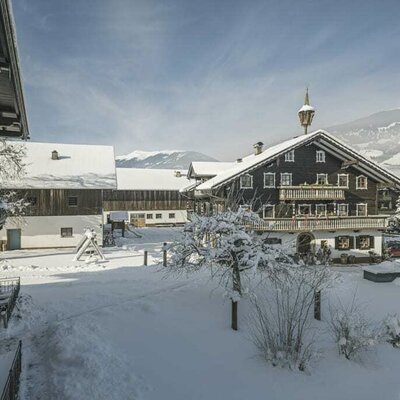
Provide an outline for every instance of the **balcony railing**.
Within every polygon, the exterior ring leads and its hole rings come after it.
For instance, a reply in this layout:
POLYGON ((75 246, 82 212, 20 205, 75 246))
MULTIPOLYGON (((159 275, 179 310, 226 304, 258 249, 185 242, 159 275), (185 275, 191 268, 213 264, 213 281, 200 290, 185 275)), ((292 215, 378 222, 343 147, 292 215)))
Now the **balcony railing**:
POLYGON ((254 222, 251 226, 252 229, 259 231, 284 231, 289 232, 293 231, 316 230, 363 229, 371 228, 378 229, 384 229, 388 223, 388 219, 383 216, 370 216, 366 217, 323 217, 319 218, 315 217, 305 218, 281 219, 267 219, 254 222))
POLYGON ((344 189, 332 186, 313 186, 300 186, 280 187, 279 194, 280 200, 345 200, 345 193, 344 189))

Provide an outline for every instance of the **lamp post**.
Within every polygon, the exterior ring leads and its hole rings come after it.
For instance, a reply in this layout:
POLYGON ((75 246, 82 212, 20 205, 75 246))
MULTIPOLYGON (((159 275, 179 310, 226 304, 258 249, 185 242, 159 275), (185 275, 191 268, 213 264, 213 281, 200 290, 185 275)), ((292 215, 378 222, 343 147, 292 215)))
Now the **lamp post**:
POLYGON ((304 128, 304 133, 307 134, 308 128, 311 124, 315 113, 315 109, 309 104, 309 100, 308 87, 306 91, 304 105, 302 106, 298 112, 300 123, 304 128))

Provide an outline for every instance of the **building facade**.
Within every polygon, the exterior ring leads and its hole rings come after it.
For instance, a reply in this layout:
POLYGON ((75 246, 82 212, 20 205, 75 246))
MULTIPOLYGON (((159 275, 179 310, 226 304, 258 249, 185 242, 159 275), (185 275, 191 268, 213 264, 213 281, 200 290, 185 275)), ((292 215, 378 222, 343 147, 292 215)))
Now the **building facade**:
POLYGON ((104 191, 103 204, 104 209, 103 213, 104 223, 109 222, 109 216, 111 211, 128 211, 128 220, 127 222, 136 227, 153 226, 178 226, 187 222, 187 213, 192 207, 192 201, 179 191, 189 185, 190 183, 185 174, 180 171, 176 171, 169 169, 149 169, 127 168, 116 168, 118 186, 116 190, 108 190, 104 191))
POLYGON ((265 150, 261 142, 256 144, 252 155, 237 160, 234 165, 208 179, 198 180, 199 184, 190 191, 196 202, 197 212, 216 212, 235 205, 250 208, 259 213, 261 220, 252 227, 254 230, 268 233, 268 240, 272 243, 283 243, 293 253, 317 252, 321 248, 330 247, 334 259, 339 259, 342 254, 353 256, 359 261, 368 261, 371 252, 382 255, 382 234, 395 205, 393 199, 397 195, 400 183, 398 178, 376 164, 366 159, 323 130, 293 138, 265 150))
POLYGON ((113 146, 77 145, 27 142, 19 144, 26 150, 25 165, 25 173, 21 178, 13 182, 1 182, 2 188, 16 192, 16 197, 25 199, 25 207, 22 216, 7 218, 5 225, 0 231, 0 239, 8 249, 35 248, 73 247, 78 244, 86 228, 94 229, 97 235, 98 242, 102 244, 103 204, 103 190, 116 188, 116 179, 113 146))

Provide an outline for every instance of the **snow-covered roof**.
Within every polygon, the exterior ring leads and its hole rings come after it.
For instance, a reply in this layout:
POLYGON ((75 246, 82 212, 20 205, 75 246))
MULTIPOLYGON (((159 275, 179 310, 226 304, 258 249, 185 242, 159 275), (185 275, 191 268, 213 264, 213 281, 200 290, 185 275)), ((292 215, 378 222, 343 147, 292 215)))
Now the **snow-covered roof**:
POLYGON ((118 190, 158 190, 179 191, 192 183, 186 176, 186 171, 181 171, 181 177, 177 176, 176 171, 172 169, 156 169, 134 168, 116 168, 118 185, 117 186, 118 190))
POLYGON ((2 182, 2 186, 12 189, 15 188, 35 188, 40 189, 47 188, 70 189, 115 189, 117 185, 115 169, 114 150, 112 146, 51 143, 27 142, 12 142, 13 145, 17 145, 24 146, 26 150, 26 156, 24 160, 25 167, 24 176, 17 181, 7 182, 2 182), (52 159, 52 152, 55 150, 58 154, 58 159, 52 159))
POLYGON ((188 172, 188 176, 192 177, 196 177, 205 176, 205 177, 214 176, 221 172, 230 168, 235 164, 232 162, 220 162, 198 161, 193 161, 191 164, 188 172))
POLYGON ((307 104, 305 104, 299 109, 298 113, 306 111, 315 111, 314 107, 311 106, 307 104))
POLYGON ((233 179, 242 174, 252 170, 259 165, 274 159, 293 149, 302 145, 308 142, 319 141, 324 140, 336 149, 340 149, 355 158, 362 161, 364 166, 368 170, 377 171, 387 179, 400 184, 400 179, 384 168, 372 161, 365 158, 356 151, 322 129, 308 134, 295 137, 268 148, 259 155, 252 154, 243 158, 241 163, 235 163, 232 167, 225 170, 220 173, 213 178, 197 186, 196 190, 209 190, 218 187, 222 184, 233 179))

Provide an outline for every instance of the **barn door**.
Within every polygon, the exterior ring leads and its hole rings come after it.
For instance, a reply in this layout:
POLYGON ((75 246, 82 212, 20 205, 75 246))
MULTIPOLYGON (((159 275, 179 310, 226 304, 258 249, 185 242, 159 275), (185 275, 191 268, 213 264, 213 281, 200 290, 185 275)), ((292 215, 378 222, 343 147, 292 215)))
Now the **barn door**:
POLYGON ((7 229, 7 246, 8 250, 16 250, 21 248, 21 229, 7 229))

